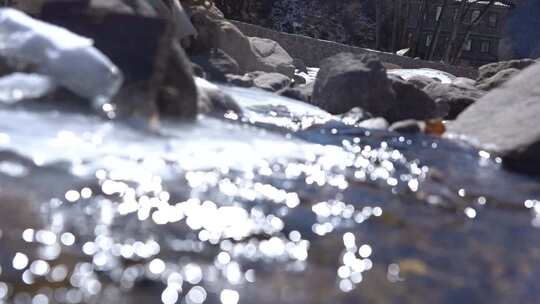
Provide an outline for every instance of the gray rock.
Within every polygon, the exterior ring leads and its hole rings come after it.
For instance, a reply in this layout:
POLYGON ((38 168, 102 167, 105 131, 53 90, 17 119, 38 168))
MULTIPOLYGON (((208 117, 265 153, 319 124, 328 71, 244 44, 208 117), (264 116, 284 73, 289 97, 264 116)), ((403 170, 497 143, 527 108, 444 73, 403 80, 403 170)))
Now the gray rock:
POLYGON ((224 92, 217 86, 203 79, 200 78, 196 80, 197 88, 199 95, 199 112, 214 115, 220 115, 225 112, 232 111, 239 114, 242 113, 241 107, 237 103, 231 96, 224 92))
POLYGON ((422 89, 426 87, 428 85, 435 82, 441 82, 437 80, 430 77, 420 75, 416 75, 408 79, 408 82, 411 83, 420 89, 422 89))
POLYGON ((392 87, 396 95, 396 105, 394 109, 396 119, 407 119, 424 120, 436 117, 436 105, 433 99, 430 97, 423 91, 411 83, 400 79, 395 76, 389 75, 392 83, 392 87))
POLYGON ((422 121, 412 120, 413 119, 409 120, 399 121, 392 124, 389 128, 390 131, 392 131, 400 133, 408 133, 412 134, 419 133, 423 132, 425 128, 425 123, 421 122, 422 121))
POLYGON ((226 77, 227 77, 227 81, 229 84, 241 87, 252 87, 254 84, 254 77, 249 75, 250 74, 241 75, 237 75, 227 74, 226 77))
POLYGON ((491 77, 482 79, 482 80, 476 83, 477 88, 482 90, 489 91, 500 86, 520 72, 521 70, 513 68, 509 68, 509 69, 502 70, 497 73, 491 77))
POLYGON ((269 73, 257 71, 258 72, 249 73, 253 78, 253 82, 254 86, 271 92, 276 92, 285 88, 289 86, 291 82, 290 78, 282 74, 278 73, 269 73))
POLYGON ((455 119, 457 115, 485 94, 484 92, 479 90, 474 87, 452 84, 432 83, 424 88, 424 91, 437 103, 444 103, 448 105, 449 109, 448 114, 443 118, 451 119, 455 119))
POLYGON ((540 117, 540 63, 528 68, 498 88, 491 91, 462 113, 454 122, 449 125, 448 133, 453 136, 462 136, 470 142, 479 148, 484 149, 503 157, 505 165, 517 171, 540 174, 540 129, 538 125, 538 117, 540 117))
POLYGON ((283 96, 301 101, 308 103, 310 103, 312 97, 313 91, 313 83, 307 83, 309 84, 297 85, 293 87, 288 87, 280 91, 279 94, 283 96))
POLYGON ((214 48, 219 48, 236 60, 239 66, 241 72, 253 71, 262 69, 254 69, 258 60, 257 56, 254 51, 249 40, 238 28, 218 14, 203 9, 190 12, 192 13, 191 19, 198 32, 198 36, 193 42, 190 48, 191 52, 199 52, 214 48))
POLYGON ((191 61, 200 66, 205 72, 207 79, 222 82, 228 81, 227 80, 226 74, 239 74, 239 66, 237 62, 230 56, 220 49, 213 48, 208 50, 207 50, 190 57, 191 61))
POLYGON ((221 49, 232 57, 238 64, 241 72, 250 72, 254 71, 275 72, 284 74, 292 78, 295 69, 293 63, 293 59, 288 54, 277 42, 267 39, 246 36, 234 25, 230 22, 224 19, 222 15, 216 12, 201 9, 191 11, 191 19, 198 33, 197 38, 192 42, 191 51, 198 52, 213 48, 217 48, 221 49))
POLYGON ((302 85, 307 83, 307 82, 306 78, 305 78, 300 75, 296 74, 293 76, 294 84, 295 85, 302 85))
POLYGON ((257 56, 257 61, 251 68, 253 71, 258 70, 268 72, 275 72, 283 74, 290 77, 294 76, 295 68, 293 62, 293 58, 275 41, 269 39, 254 37, 248 37, 252 48, 257 56))
POLYGON ((522 70, 535 63, 535 61, 531 59, 518 59, 514 60, 504 61, 492 63, 479 67, 478 72, 479 70, 479 75, 477 79, 476 78, 477 83, 485 81, 487 79, 492 77, 501 71, 509 69, 515 69, 522 70))
POLYGON ((454 85, 462 87, 474 87, 476 83, 475 80, 469 78, 463 77, 456 77, 452 82, 454 85))
POLYGON ((293 58, 293 64, 297 70, 301 72, 308 73, 307 66, 303 60, 299 58, 293 58))
POLYGON ((389 125, 388 121, 385 119, 381 117, 377 117, 375 118, 371 118, 363 121, 358 124, 357 125, 357 126, 362 128, 380 130, 384 130, 388 129, 389 125))
POLYGON ((355 107, 359 107, 377 116, 381 116, 394 121, 396 116, 392 113, 395 106, 395 94, 392 88, 392 83, 387 77, 385 69, 378 57, 370 54, 365 55, 346 53, 341 53, 323 60, 320 65, 320 69, 314 87, 313 97, 311 103, 333 114, 337 114, 344 113, 355 107))
POLYGON ((348 125, 354 126, 358 126, 362 121, 373 118, 373 116, 372 115, 361 108, 357 107, 355 107, 346 113, 339 115, 338 116, 340 120, 344 123, 348 125))
MULTIPOLYGON (((193 78, 192 65, 175 36, 173 25, 144 0, 75 0, 69 1, 49 0, 42 6, 40 18, 48 22, 62 26, 79 34, 93 39, 96 47, 104 53, 122 70, 125 79, 124 84, 126 91, 119 96, 132 97, 133 103, 118 101, 118 106, 130 107, 140 107, 140 109, 119 109, 119 112, 127 113, 158 109, 161 114, 191 119, 196 117, 198 106, 198 97, 193 78)), ((143 116, 154 117, 154 112, 143 116)))

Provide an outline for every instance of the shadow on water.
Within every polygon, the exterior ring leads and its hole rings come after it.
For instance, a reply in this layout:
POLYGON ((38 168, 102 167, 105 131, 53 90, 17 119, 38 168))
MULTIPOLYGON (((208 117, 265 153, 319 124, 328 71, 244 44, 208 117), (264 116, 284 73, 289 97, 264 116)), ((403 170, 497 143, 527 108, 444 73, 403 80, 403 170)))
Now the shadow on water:
POLYGON ((314 109, 282 99, 268 100, 267 96, 231 89, 247 114, 242 123, 205 117, 189 126, 164 121, 160 137, 76 113, 0 109, 0 187, 2 210, 0 217, 0 301, 19 303, 224 303, 454 303, 458 302, 535 303, 538 295, 535 284, 540 278, 537 266, 540 261, 540 215, 540 180, 503 171, 496 157, 443 139, 419 135, 404 136, 394 133, 349 127, 314 109))

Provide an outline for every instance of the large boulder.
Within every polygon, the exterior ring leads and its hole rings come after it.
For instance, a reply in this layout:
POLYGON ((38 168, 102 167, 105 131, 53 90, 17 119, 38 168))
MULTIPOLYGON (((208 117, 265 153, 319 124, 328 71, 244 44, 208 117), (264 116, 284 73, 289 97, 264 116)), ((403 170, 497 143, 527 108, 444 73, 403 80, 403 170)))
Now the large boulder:
POLYGON ((435 83, 431 83, 422 90, 438 104, 442 103, 445 108, 448 104, 448 113, 442 118, 455 119, 459 113, 460 113, 484 95, 484 92, 474 87, 470 86, 453 84, 435 83))
POLYGON ((301 101, 308 103, 310 103, 312 98, 314 82, 311 82, 306 84, 296 85, 293 87, 287 87, 280 91, 279 94, 283 96, 301 101))
POLYGON ((479 89, 486 91, 489 91, 500 86, 520 72, 521 70, 514 68, 505 69, 500 71, 491 77, 482 79, 482 80, 477 82, 475 86, 479 89))
POLYGON ((396 105, 394 111, 397 119, 407 119, 424 120, 436 117, 437 115, 437 108, 436 104, 432 98, 428 96, 425 92, 418 88, 413 84, 399 78, 399 77, 390 75, 390 79, 392 83, 392 87, 396 95, 396 105))
POLYGON ((253 79, 254 86, 271 92, 276 92, 285 88, 289 86, 291 82, 290 78, 282 74, 278 73, 269 73, 257 71, 257 72, 248 73, 253 79))
MULTIPOLYGON (((76 33, 93 39, 96 47, 108 56, 121 70, 126 78, 123 89, 128 91, 119 94, 120 97, 135 94, 143 94, 136 98, 158 106, 149 105, 141 109, 152 109, 156 108, 163 114, 183 118, 196 118, 199 99, 190 62, 176 38, 175 25, 157 8, 150 5, 148 1, 142 0, 48 0, 42 6, 40 16, 43 20, 66 28, 76 33)), ((138 105, 119 101, 118 104, 126 107, 138 105)), ((118 112, 132 113, 132 110, 118 112)))
POLYGON ((294 75, 294 69, 293 60, 281 46, 272 40, 245 36, 237 27, 218 14, 211 11, 199 9, 191 11, 193 24, 199 33, 191 48, 193 53, 195 53, 213 48, 219 48, 236 60, 239 65, 241 72, 250 72, 254 71, 275 72, 281 73, 291 77, 294 75))
POLYGON ((482 82, 494 76, 498 73, 504 70, 511 69, 516 69, 520 70, 524 69, 533 64, 537 62, 531 59, 517 59, 513 60, 497 62, 492 63, 481 66, 478 70, 479 74, 476 80, 478 82, 482 82))
POLYGON ((503 157, 504 163, 509 167, 519 171, 540 174, 540 129, 537 124, 540 116, 540 63, 526 69, 500 87, 488 93, 462 113, 454 122, 449 125, 448 132, 454 136, 463 137, 479 148, 484 149, 503 157))
POLYGON ((384 67, 378 57, 370 54, 364 55, 348 53, 341 53, 323 60, 320 65, 320 70, 314 85, 314 90, 311 103, 333 114, 339 114, 344 113, 355 107, 359 107, 371 113, 376 116, 384 117, 392 121, 396 119, 393 112, 396 104, 395 97, 395 93, 392 88, 392 83, 388 78, 384 67))
POLYGON ((406 80, 410 83, 414 85, 418 88, 421 89, 425 88, 426 86, 432 83, 436 82, 440 83, 440 81, 433 78, 421 75, 416 75, 406 80))
POLYGON ((257 60, 252 68, 254 70, 259 70, 269 72, 275 72, 283 74, 290 77, 294 76, 295 69, 293 58, 275 41, 269 39, 254 37, 249 37, 252 48, 257 56, 257 60))
POLYGON ((204 71, 207 77, 207 79, 220 82, 226 82, 227 80, 226 74, 239 74, 239 66, 237 62, 230 56, 220 49, 213 48, 208 50, 201 52, 194 56, 190 58, 192 62, 200 66, 204 71))

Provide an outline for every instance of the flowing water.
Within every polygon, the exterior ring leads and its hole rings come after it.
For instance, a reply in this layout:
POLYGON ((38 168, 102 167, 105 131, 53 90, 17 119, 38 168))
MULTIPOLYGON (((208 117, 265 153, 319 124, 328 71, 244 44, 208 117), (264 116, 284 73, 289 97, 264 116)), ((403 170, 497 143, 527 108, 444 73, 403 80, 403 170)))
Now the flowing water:
POLYGON ((499 158, 440 138, 367 130, 345 124, 317 108, 259 91, 222 87, 239 102, 245 113, 240 117, 229 112, 222 118, 202 116, 192 125, 163 120, 157 132, 135 129, 119 122, 105 121, 83 111, 58 111, 55 105, 30 108, 0 107, 0 303, 224 303, 537 303, 539 294, 536 284, 540 278, 540 179, 508 173, 501 166, 499 158))

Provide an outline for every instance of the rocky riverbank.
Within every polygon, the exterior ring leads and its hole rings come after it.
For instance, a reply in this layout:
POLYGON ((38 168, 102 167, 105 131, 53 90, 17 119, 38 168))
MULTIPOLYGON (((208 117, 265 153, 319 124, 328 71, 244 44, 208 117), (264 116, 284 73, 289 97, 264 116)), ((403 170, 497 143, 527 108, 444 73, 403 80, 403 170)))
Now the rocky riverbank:
POLYGON ((538 110, 538 63, 530 59, 482 66, 476 81, 431 69, 403 69, 372 55, 343 53, 328 57, 314 67, 306 65, 273 40, 246 36, 216 9, 195 5, 195 1, 183 1, 184 7, 140 0, 49 0, 35 14, 36 20, 14 10, 0 9, 3 46, 0 55, 0 303, 18 304, 137 303, 189 304, 288 303, 339 304, 362 303, 533 303, 538 298, 539 256, 536 246, 540 241, 540 192, 538 172, 538 134, 534 124, 538 110))
POLYGON ((454 138, 466 138, 470 143, 504 157, 510 168, 534 172, 538 161, 536 150, 540 136, 533 127, 539 96, 535 90, 536 61, 527 59, 489 64, 479 68, 479 76, 476 80, 458 77, 440 71, 424 69, 405 70, 382 61, 375 55, 339 54, 321 61, 315 81, 306 76, 306 66, 300 60, 292 58, 277 42, 268 39, 246 36, 214 6, 207 8, 187 5, 184 13, 192 22, 197 35, 182 34, 182 46, 176 36, 186 24, 170 24, 160 10, 147 5, 135 5, 116 0, 114 6, 95 1, 85 4, 74 1, 68 5, 61 1, 46 2, 41 9, 40 18, 72 30, 95 41, 95 45, 118 65, 126 80, 112 103, 120 117, 142 116, 143 120, 155 122, 157 116, 162 115, 193 119, 199 113, 238 112, 239 108, 232 99, 217 91, 208 92, 202 87, 197 88, 193 79, 194 75, 216 82, 245 87, 259 88, 315 105, 333 114, 345 117, 355 116, 358 111, 365 113, 354 123, 359 125, 408 132, 425 132, 442 135, 447 125, 450 131, 446 136, 454 138), (142 29, 128 33, 111 30, 127 23, 142 29), (377 119, 378 123, 361 122, 367 118, 377 119), (519 164, 521 158, 527 165, 519 164), (141 48, 140 40, 145 41, 141 48))

